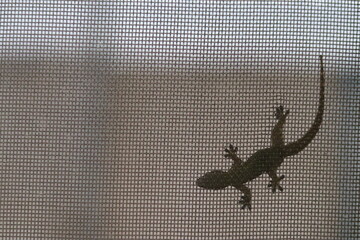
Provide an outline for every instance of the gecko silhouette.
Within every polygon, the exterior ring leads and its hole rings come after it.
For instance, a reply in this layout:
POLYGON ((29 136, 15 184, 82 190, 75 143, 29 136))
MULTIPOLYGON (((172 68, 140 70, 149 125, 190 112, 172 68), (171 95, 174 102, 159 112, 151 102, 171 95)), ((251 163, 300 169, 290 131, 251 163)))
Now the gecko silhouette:
POLYGON ((244 184, 258 177, 264 173, 267 173, 271 179, 269 186, 274 194, 277 190, 284 191, 279 182, 284 179, 284 175, 278 177, 276 172, 286 157, 298 154, 301 151, 306 148, 316 135, 322 122, 324 110, 324 102, 325 80, 323 64, 323 57, 320 55, 320 93, 318 110, 314 121, 309 130, 298 140, 285 145, 283 135, 283 128, 286 118, 289 114, 289 110, 284 111, 283 106, 276 107, 275 116, 278 121, 274 127, 271 134, 271 147, 259 150, 252 155, 247 161, 243 162, 236 154, 238 148, 230 144, 229 149, 225 149, 226 154, 224 156, 233 160, 233 164, 228 171, 214 170, 197 179, 196 185, 206 189, 219 190, 227 187, 232 186, 241 191, 244 195, 238 203, 244 205, 240 208, 244 209, 247 207, 251 211, 251 190, 244 184))

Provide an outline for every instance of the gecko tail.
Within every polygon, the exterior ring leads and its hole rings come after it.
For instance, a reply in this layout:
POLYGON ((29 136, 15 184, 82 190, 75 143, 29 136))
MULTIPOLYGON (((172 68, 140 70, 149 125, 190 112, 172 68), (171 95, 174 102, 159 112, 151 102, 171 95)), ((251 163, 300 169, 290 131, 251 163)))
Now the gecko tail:
POLYGON ((218 190, 223 189, 229 186, 231 181, 230 177, 228 173, 220 170, 214 170, 212 171, 207 173, 201 177, 197 179, 196 184, 196 185, 205 189, 207 189, 218 190))
POLYGON ((324 95, 325 89, 325 80, 323 64, 323 56, 320 56, 320 89, 319 104, 317 113, 314 121, 310 128, 303 137, 294 142, 288 144, 284 146, 283 151, 283 156, 285 157, 295 155, 307 147, 314 138, 319 130, 323 119, 324 109, 324 103, 325 99, 324 95))

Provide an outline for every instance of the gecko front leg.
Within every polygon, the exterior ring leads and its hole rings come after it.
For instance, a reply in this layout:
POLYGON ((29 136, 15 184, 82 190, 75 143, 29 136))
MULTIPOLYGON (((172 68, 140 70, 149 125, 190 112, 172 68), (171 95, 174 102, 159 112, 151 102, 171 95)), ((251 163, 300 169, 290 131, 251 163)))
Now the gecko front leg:
POLYGON ((240 164, 244 162, 237 156, 238 147, 234 147, 231 143, 229 146, 229 149, 225 149, 226 154, 224 154, 224 157, 232 159, 235 162, 233 163, 237 163, 240 164))
POLYGON ((242 209, 245 209, 247 207, 250 211, 251 209, 251 198, 252 198, 251 194, 251 190, 246 186, 242 184, 235 186, 234 187, 239 190, 243 193, 244 193, 244 196, 240 197, 243 199, 241 200, 239 200, 238 203, 244 205, 240 208, 242 209))

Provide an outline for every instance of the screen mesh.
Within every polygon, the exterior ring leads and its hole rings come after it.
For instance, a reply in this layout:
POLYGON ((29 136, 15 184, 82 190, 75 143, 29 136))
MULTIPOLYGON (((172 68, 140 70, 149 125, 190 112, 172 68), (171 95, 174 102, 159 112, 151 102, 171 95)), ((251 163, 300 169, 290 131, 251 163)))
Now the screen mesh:
POLYGON ((358 1, 103 1, 51 1, 3 0, 0 4, 1 67, 0 96, 0 187, 0 239, 315 239, 359 239, 360 182, 359 141, 359 82, 360 10, 358 1), (196 187, 196 179, 214 169, 228 171, 233 161, 224 157, 224 150, 231 144, 239 147, 239 155, 244 161, 258 150, 270 147, 271 132, 276 122, 274 111, 280 104, 290 111, 284 130, 285 143, 297 140, 309 129, 315 117, 319 102, 320 70, 319 55, 324 55, 325 81, 325 113, 320 130, 309 146, 297 155, 286 158, 277 172, 286 177, 281 183, 284 191, 273 194, 267 186, 270 179, 267 173, 246 184, 252 191, 252 210, 242 209, 238 202, 243 194, 232 186, 216 192, 196 187))

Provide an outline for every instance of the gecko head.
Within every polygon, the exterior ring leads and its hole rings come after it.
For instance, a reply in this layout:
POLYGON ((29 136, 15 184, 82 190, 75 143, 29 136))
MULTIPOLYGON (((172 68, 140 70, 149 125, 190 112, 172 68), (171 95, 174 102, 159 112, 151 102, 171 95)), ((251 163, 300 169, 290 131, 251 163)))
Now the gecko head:
POLYGON ((197 179, 196 184, 198 186, 207 189, 218 190, 223 189, 230 185, 230 177, 228 173, 220 170, 214 170, 212 171, 207 173, 201 177, 197 179))

